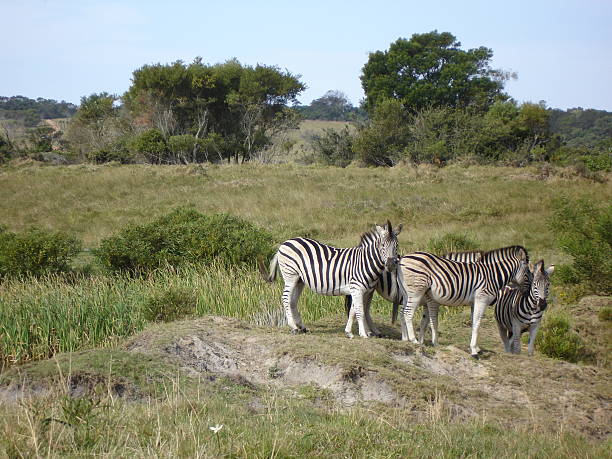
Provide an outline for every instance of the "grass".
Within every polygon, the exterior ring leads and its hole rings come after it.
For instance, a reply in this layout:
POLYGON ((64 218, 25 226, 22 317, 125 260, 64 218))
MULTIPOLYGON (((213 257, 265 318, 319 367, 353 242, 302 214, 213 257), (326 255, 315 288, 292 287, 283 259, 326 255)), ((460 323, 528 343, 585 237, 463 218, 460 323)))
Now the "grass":
MULTIPOLYGON (((482 250, 518 243, 527 247, 532 259, 557 264, 568 262, 546 224, 551 201, 561 190, 570 197, 589 197, 597 206, 611 201, 611 184, 593 182, 558 170, 543 181, 536 167, 518 169, 499 167, 398 167, 387 169, 244 165, 150 166, 88 165, 49 167, 30 162, 0 167, 0 215, 10 231, 20 231, 34 224, 74 234, 84 241, 85 250, 74 264, 80 274, 6 280, 0 284, 0 358, 8 367, 0 376, 0 386, 16 379, 16 374, 57 381, 55 389, 17 404, 0 397, 0 456, 62 455, 248 457, 328 456, 511 457, 609 457, 609 442, 597 443, 558 428, 554 435, 527 421, 510 427, 495 420, 506 408, 502 403, 481 418, 465 422, 451 418, 445 407, 444 398, 457 396, 458 386, 452 376, 436 379, 434 386, 419 373, 409 372, 388 356, 405 348, 395 327, 381 327, 393 339, 361 341, 343 339, 343 299, 304 293, 298 306, 306 324, 316 331, 294 340, 284 328, 268 332, 276 340, 277 351, 330 364, 370 366, 397 387, 417 388, 419 407, 430 414, 416 423, 408 407, 370 407, 342 410, 326 401, 327 395, 317 387, 305 387, 299 392, 258 387, 254 389, 222 378, 212 382, 187 376, 173 365, 122 351, 124 339, 144 329, 173 329, 174 323, 151 326, 151 321, 165 321, 187 316, 223 315, 263 324, 278 322, 281 284, 266 284, 253 269, 190 265, 179 269, 163 268, 149 276, 133 277, 105 274, 92 265, 90 250, 127 223, 144 223, 182 204, 205 213, 226 212, 246 219, 274 234, 278 242, 302 234, 339 246, 355 246, 361 233, 377 222, 405 223, 399 240, 402 252, 426 248, 450 235, 465 235, 482 250), (77 403, 55 375, 72 374, 101 388, 77 403), (116 387, 136 387, 133 397, 117 397, 116 387), (225 424, 217 435, 208 429, 217 424, 225 424)), ((490 313, 481 327, 480 342, 505 383, 564 391, 562 381, 572 367, 550 362, 536 352, 536 357, 496 355, 503 349, 490 313)), ((581 303, 573 310, 579 296, 555 286, 551 310, 560 309, 574 321, 586 345, 597 350, 596 366, 574 370, 578 378, 587 378, 606 397, 606 379, 601 376, 609 360, 609 345, 598 337, 610 329, 609 312, 596 315, 610 304, 581 303)), ((467 353, 469 310, 449 309, 441 319, 441 346, 456 346, 467 353)), ((377 297, 374 302, 375 321, 388 323, 389 305, 377 297)), ((466 400, 479 405, 479 390, 474 389, 466 400)))

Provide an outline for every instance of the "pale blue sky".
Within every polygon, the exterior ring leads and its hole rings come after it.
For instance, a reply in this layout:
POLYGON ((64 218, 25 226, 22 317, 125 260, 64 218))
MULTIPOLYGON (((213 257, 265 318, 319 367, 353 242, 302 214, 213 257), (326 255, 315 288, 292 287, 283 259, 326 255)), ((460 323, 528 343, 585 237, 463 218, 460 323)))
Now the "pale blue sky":
POLYGON ((435 30, 453 33, 466 49, 481 46, 492 48, 494 55, 492 67, 518 72, 518 80, 507 83, 506 91, 520 102, 545 100, 550 107, 565 109, 578 106, 612 111, 612 0, 502 1, 389 1, 385 0, 321 1, 222 1, 142 0, 125 1, 79 0, 0 0, 0 95, 50 98, 78 103, 81 96, 104 91, 121 94, 129 87, 132 72, 145 64, 181 60, 188 62, 201 55, 205 63, 217 63, 235 57, 245 64, 275 65, 301 76, 308 88, 299 99, 306 104, 331 89, 344 91, 355 105, 363 96, 359 77, 370 52, 387 49, 397 38, 435 30))

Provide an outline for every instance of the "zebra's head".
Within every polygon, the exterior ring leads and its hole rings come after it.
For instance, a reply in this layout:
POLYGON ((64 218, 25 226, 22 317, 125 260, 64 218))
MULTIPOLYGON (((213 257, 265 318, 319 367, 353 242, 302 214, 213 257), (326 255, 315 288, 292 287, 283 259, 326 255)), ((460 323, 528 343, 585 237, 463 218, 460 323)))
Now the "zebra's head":
POLYGON ((540 260, 535 265, 533 269, 533 279, 531 285, 531 295, 536 301, 536 307, 543 312, 547 307, 547 300, 549 292, 550 282, 550 276, 554 270, 554 264, 545 270, 544 265, 544 261, 540 260))
POLYGON ((514 272, 514 276, 510 281, 515 284, 520 286, 525 284, 528 279, 530 275, 529 266, 529 258, 526 250, 520 246, 516 246, 511 248, 511 249, 515 250, 518 256, 518 263, 514 272))
POLYGON ((402 229, 402 223, 394 231, 389 220, 388 220, 386 225, 381 226, 376 224, 376 231, 378 235, 378 248, 380 257, 385 264, 385 269, 391 272, 396 270, 399 258, 398 255, 398 242, 397 237, 400 233, 402 229))

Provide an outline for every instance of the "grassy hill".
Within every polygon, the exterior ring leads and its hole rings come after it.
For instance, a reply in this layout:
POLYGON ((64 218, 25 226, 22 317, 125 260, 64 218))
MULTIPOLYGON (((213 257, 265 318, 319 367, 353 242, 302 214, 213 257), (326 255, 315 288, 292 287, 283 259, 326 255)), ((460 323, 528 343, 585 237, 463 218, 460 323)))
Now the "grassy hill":
POLYGON ((299 306, 312 333, 295 337, 277 323, 281 285, 265 285, 252 270, 202 266, 163 270, 145 278, 110 276, 92 267, 88 250, 129 222, 143 223, 178 206, 190 206, 202 212, 229 212, 270 230, 279 241, 304 234, 340 246, 356 245, 360 233, 384 219, 405 225, 399 241, 403 252, 431 248, 443 235, 464 235, 484 249, 519 243, 528 248, 531 258, 557 264, 567 262, 547 224, 552 198, 563 194, 606 205, 612 196, 611 184, 591 182, 564 169, 475 167, 363 169, 285 165, 275 166, 99 166, 85 165, 51 167, 29 162, 0 168, 0 214, 9 230, 18 231, 34 224, 70 232, 83 240, 86 250, 76 262, 82 275, 6 281, 0 284, 1 339, 19 328, 14 341, 2 341, 5 369, 0 375, 0 456, 60 455, 250 457, 328 456, 333 457, 610 457, 611 400, 610 344, 609 298, 589 297, 556 285, 548 314, 565 313, 595 358, 576 365, 551 359, 536 351, 535 357, 504 355, 491 311, 487 311, 481 334, 482 360, 468 357, 469 308, 458 308, 442 313, 439 348, 401 343, 398 327, 389 325, 390 305, 377 298, 374 303, 375 320, 382 324, 386 339, 348 340, 343 335, 342 299, 304 294, 299 306), (189 318, 173 323, 150 324, 143 311, 152 305, 189 308, 189 318), (27 342, 34 335, 47 337, 41 342, 27 342), (224 424, 217 434, 208 428, 224 424))

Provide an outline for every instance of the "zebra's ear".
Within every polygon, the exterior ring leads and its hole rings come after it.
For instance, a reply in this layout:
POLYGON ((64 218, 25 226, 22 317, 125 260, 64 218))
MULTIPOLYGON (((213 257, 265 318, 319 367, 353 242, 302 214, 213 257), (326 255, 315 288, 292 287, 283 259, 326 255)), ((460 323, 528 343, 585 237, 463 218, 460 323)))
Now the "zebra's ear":
POLYGON ((388 233, 388 234, 392 234, 392 226, 390 221, 388 219, 387 221, 386 229, 388 233))
POLYGON ((533 269, 533 273, 538 272, 544 273, 544 263, 543 259, 541 260, 539 260, 535 265, 533 269))
POLYGON ((555 267, 554 265, 550 265, 545 271, 548 276, 552 275, 552 274, 554 271, 555 267))
POLYGON ((396 237, 400 234, 402 230, 403 224, 399 224, 397 228, 394 231, 394 233, 396 237))

